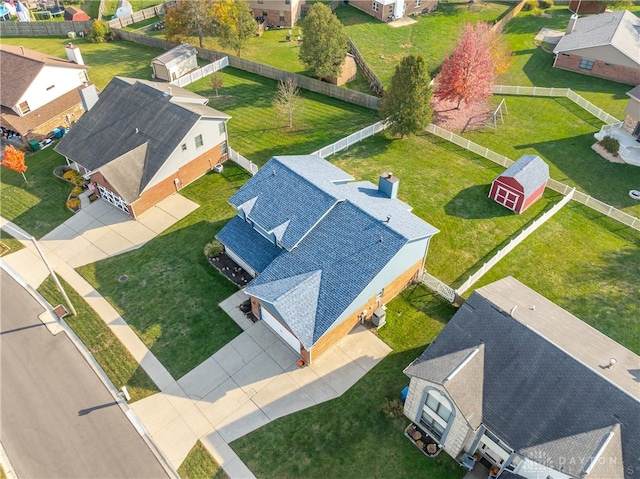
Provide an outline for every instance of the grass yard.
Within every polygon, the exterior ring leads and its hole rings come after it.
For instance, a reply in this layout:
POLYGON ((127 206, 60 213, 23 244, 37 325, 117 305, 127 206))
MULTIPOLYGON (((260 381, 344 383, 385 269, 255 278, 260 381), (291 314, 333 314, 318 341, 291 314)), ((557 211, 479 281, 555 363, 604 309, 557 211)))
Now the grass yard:
POLYGON ((425 136, 402 140, 389 138, 382 133, 351 147, 345 152, 328 159, 358 179, 367 180, 377 184, 379 173, 391 171, 400 179, 399 198, 412 206, 415 214, 442 230, 432 239, 427 259, 427 268, 430 273, 447 283, 457 287, 466 280, 469 270, 487 260, 500 246, 543 211, 560 199, 560 195, 547 194, 521 215, 516 215, 487 198, 491 181, 501 172, 503 168, 433 136, 425 136))
POLYGON ((401 390, 410 381, 401 371, 420 354, 441 330, 455 311, 451 306, 435 297, 424 287, 415 287, 407 290, 387 305, 387 324, 380 332, 380 336, 395 350, 342 396, 336 399, 279 419, 233 442, 231 446, 257 477, 272 478, 297 478, 301 477, 330 478, 341 477, 404 478, 461 479, 466 472, 445 452, 432 459, 425 457, 402 433, 409 421, 405 417, 390 419, 382 412, 381 405, 388 399, 399 399, 401 390))
POLYGON ((228 479, 228 476, 221 467, 209 453, 199 440, 198 440, 177 471, 181 479, 228 479))
MULTIPOLYGON (((64 318, 67 323, 88 349, 113 383, 119 389, 126 384, 133 402, 159 392, 159 390, 152 380, 104 322, 76 291, 60 278, 60 282, 68 295, 77 312, 76 317, 68 316, 64 318)), ((49 276, 38 289, 38 290, 52 306, 65 303, 61 294, 57 289, 54 280, 49 276)))
POLYGON ((0 257, 10 254, 24 248, 22 242, 16 239, 8 233, 0 229, 0 257))
MULTIPOLYGON (((571 13, 565 6, 558 6, 546 11, 553 16, 549 18, 535 16, 530 12, 522 12, 509 22, 504 32, 511 49, 514 53, 514 60, 511 70, 505 75, 498 79, 497 83, 512 85, 570 88, 620 120, 624 119, 624 112, 628 99, 625 93, 630 90, 632 86, 596 78, 581 74, 553 68, 554 56, 534 44, 534 38, 543 27, 564 31, 568 23, 571 13)), ((640 5, 635 5, 628 9, 636 14, 640 14, 640 5)), ((555 47, 550 45, 550 51, 555 47)))
POLYGON ((54 176, 53 171, 55 167, 65 164, 64 158, 53 150, 53 145, 45 149, 27 156, 26 160, 27 170, 25 174, 28 183, 25 183, 22 175, 3 167, 0 176, 0 212, 3 217, 13 222, 38 239, 72 216, 71 211, 66 208, 66 200, 73 187, 72 184, 54 176))
MULTIPOLYGON (((97 18, 98 16, 100 1, 98 0, 85 0, 81 8, 92 18, 97 18)), ((130 0, 133 10, 134 11, 138 11, 163 3, 161 0, 130 0)), ((118 0, 105 0, 104 19, 109 19, 116 12, 118 4, 118 0)))
MULTIPOLYGON (((152 73, 150 65, 152 59, 163 51, 162 50, 124 41, 120 41, 105 43, 91 43, 85 38, 77 38, 73 43, 79 46, 85 63, 90 67, 88 74, 90 81, 96 84, 98 88, 103 89, 115 75, 150 80, 152 73)), ((3 37, 2 42, 7 44, 18 45, 44 53, 66 59, 65 46, 69 43, 69 38, 47 37, 3 37)))
POLYGON ((226 201, 248 178, 248 173, 229 162, 221 174, 210 173, 183 189, 180 193, 202 206, 169 229, 139 249, 77 269, 118 311, 148 347, 176 379, 182 376, 213 354, 241 332, 240 327, 219 308, 218 304, 236 291, 237 287, 218 273, 203 256, 203 248, 236 212, 226 201), (129 276, 128 282, 120 283, 118 279, 123 273, 129 276))
POLYGON ((309 154, 379 120, 377 111, 347 103, 304 90, 301 91, 302 109, 294 118, 294 127, 291 131, 287 127, 287 121, 278 118, 273 107, 273 99, 277 89, 277 81, 232 68, 226 68, 221 71, 223 86, 216 95, 208 78, 202 79, 188 86, 188 89, 210 99, 208 105, 232 116, 228 126, 231 147, 259 165, 263 164, 274 155, 309 154))
POLYGON ((640 273, 640 233, 610 220, 575 202, 571 202, 559 212, 500 262, 474 286, 478 287, 509 275, 513 276, 613 339, 640 355, 640 289, 637 284, 640 273))
POLYGON ((509 114, 504 116, 505 122, 495 130, 491 126, 475 132, 463 133, 464 137, 514 160, 525 154, 537 154, 549 164, 551 177, 571 186, 634 216, 640 217, 640 202, 631 199, 628 195, 629 190, 637 188, 640 177, 640 170, 635 166, 609 162, 593 151, 591 147, 595 142, 593 134, 599 131, 602 122, 566 98, 552 98, 513 96, 505 96, 509 114))
POLYGON ((452 50, 457 42, 459 33, 465 23, 479 21, 493 21, 499 18, 513 6, 513 4, 482 1, 482 6, 476 5, 470 8, 466 2, 440 2, 436 11, 416 18, 417 23, 399 28, 394 28, 349 5, 340 5, 335 12, 345 26, 345 30, 359 50, 370 67, 385 85, 389 85, 396 66, 403 57, 409 54, 421 54, 426 58, 431 75, 435 74, 446 57, 452 50))

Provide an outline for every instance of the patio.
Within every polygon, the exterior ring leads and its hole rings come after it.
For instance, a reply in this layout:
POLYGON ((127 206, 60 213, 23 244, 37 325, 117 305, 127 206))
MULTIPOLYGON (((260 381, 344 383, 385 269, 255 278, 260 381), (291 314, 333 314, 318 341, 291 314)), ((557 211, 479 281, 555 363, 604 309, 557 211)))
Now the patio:
POLYGON ((618 140, 620 144, 618 155, 625 163, 640 167, 640 139, 634 136, 630 133, 622 128, 622 123, 620 122, 609 125, 604 125, 599 132, 593 136, 600 142, 604 137, 609 136, 618 140))

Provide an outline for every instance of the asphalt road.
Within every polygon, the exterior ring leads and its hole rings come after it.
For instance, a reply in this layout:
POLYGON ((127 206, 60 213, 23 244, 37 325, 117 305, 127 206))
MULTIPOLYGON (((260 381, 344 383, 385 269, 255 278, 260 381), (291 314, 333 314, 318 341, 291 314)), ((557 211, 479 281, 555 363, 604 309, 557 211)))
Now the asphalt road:
POLYGON ((53 336, 37 317, 43 312, 42 306, 8 274, 0 269, 0 438, 18 478, 166 478, 167 475, 154 455, 118 406, 111 395, 64 332, 53 336))

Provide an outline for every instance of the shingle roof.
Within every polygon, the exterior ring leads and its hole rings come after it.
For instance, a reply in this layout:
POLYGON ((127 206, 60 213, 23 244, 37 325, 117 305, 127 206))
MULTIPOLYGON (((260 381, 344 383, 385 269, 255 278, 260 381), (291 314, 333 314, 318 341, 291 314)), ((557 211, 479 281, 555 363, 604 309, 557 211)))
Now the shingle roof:
MULTIPOLYGON (((640 358, 617 344, 587 325, 512 278, 506 278, 473 293, 427 350, 405 371, 409 374, 428 379, 434 374, 426 373, 437 358, 451 356, 484 344, 484 372, 482 423, 519 453, 538 461, 542 458, 555 469, 580 478, 590 459, 599 452, 610 432, 620 431, 625 474, 626 479, 640 479, 640 459, 637 454, 640 449, 640 388, 632 379, 618 380, 615 375, 627 376, 640 367, 640 358), (598 343, 600 356, 608 358, 612 350, 619 363, 610 371, 580 359, 580 355, 589 350, 589 338, 598 343), (520 291, 535 308, 511 308, 514 318, 501 306, 496 306, 494 296, 500 295, 505 304, 512 298, 518 298, 520 291), (550 322, 554 322, 557 333, 543 334, 550 322), (566 348, 558 346, 557 338, 564 338, 566 348)), ((614 443, 605 450, 609 468, 596 477, 618 477, 619 465, 614 464, 617 453, 614 443)), ((603 361, 597 356, 594 364, 603 361)))
POLYGON ((97 103, 87 112, 81 118, 55 148, 55 150, 91 171, 101 169, 116 159, 130 155, 142 145, 147 144, 142 173, 137 192, 130 191, 128 196, 137 198, 191 129, 203 117, 217 118, 225 120, 230 116, 205 106, 196 104, 194 94, 178 87, 173 86, 170 94, 166 94, 160 83, 158 87, 151 82, 114 77, 102 93, 97 103))
POLYGON ((152 62, 158 62, 163 64, 168 67, 169 67, 178 60, 180 60, 184 57, 197 56, 197 49, 188 43, 184 43, 173 48, 163 53, 152 59, 152 62))
POLYGON ((597 15, 578 18, 573 32, 564 35, 554 49, 555 53, 607 45, 611 45, 640 66, 640 18, 627 10, 604 13, 597 15))
POLYGON ((0 85, 2 85, 0 92, 0 103, 4 106, 11 108, 15 106, 44 67, 46 65, 86 70, 90 67, 83 65, 79 65, 73 62, 41 53, 36 51, 17 46, 0 44, 0 85))
POLYGON ((640 101, 640 85, 639 85, 634 88, 626 93, 629 96, 635 99, 640 101))
POLYGON ((252 228, 251 225, 238 216, 234 216, 220 231, 216 236, 218 240, 227 245, 233 245, 233 251, 237 254, 245 261, 256 271, 260 273, 283 251, 270 242, 252 228))
POLYGON ((523 156, 507 168, 500 176, 511 177, 518 181, 523 188, 524 195, 529 196, 546 183, 549 178, 549 169, 547 164, 537 155, 528 154, 523 156))

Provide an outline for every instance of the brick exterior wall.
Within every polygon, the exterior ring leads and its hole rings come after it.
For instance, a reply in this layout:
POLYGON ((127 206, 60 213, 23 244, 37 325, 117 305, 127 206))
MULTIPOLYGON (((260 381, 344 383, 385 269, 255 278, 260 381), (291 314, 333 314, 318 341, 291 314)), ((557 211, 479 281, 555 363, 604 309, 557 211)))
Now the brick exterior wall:
POLYGON ((607 64, 602 61, 595 61, 592 70, 588 70, 579 68, 580 63, 583 57, 576 55, 558 53, 554 63, 554 67, 576 72, 587 75, 614 81, 631 85, 636 85, 640 84, 640 68, 632 68, 619 65, 607 64))
POLYGON ((264 16, 266 25, 272 25, 281 26, 287 28, 292 28, 299 18, 299 12, 292 12, 290 8, 282 10, 269 8, 268 0, 263 4, 253 5, 253 9, 254 17, 264 16), (284 14, 284 21, 280 20, 280 14, 281 10, 284 14))
MULTIPOLYGON (((348 3, 358 9, 363 11, 379 20, 384 21, 390 20, 394 13, 395 5, 383 5, 378 2, 378 12, 373 10, 373 6, 374 0, 352 0, 348 3)), ((436 9, 438 5, 438 0, 422 0, 420 6, 416 7, 416 0, 405 1, 405 16, 412 14, 420 14, 427 13, 436 9)))
POLYGON ((630 133, 633 133, 637 125, 640 121, 640 120, 635 118, 631 115, 627 114, 623 124, 623 129, 630 133))
POLYGON ((417 7, 414 5, 416 4, 415 0, 410 0, 405 2, 405 15, 416 14, 425 14, 435 10, 438 5, 438 0, 422 0, 421 5, 417 7))

